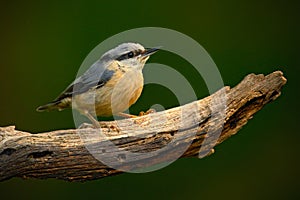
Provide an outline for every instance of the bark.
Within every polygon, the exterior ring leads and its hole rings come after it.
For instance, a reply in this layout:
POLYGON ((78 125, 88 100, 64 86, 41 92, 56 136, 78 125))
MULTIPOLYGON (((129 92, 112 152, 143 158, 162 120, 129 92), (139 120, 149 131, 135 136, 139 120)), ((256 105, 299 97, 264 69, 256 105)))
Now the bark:
POLYGON ((0 128, 0 182, 14 177, 54 178, 72 181, 84 181, 97 179, 118 174, 124 171, 145 171, 155 169, 174 161, 179 157, 191 157, 195 156, 202 158, 214 152, 214 147, 239 131, 248 121, 258 111, 265 105, 279 96, 282 86, 287 82, 281 71, 276 71, 266 76, 262 75, 249 74, 235 87, 231 89, 227 86, 206 98, 175 108, 135 118, 100 123, 101 129, 86 128, 82 129, 60 130, 36 134, 15 130, 14 126, 0 128))

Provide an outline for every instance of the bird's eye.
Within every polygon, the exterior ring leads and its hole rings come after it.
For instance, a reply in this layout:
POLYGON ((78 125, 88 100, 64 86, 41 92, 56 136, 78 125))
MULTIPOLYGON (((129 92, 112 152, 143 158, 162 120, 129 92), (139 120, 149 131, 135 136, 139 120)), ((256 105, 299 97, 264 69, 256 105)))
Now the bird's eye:
POLYGON ((133 58, 134 57, 134 53, 132 52, 130 52, 126 55, 130 58, 133 58))

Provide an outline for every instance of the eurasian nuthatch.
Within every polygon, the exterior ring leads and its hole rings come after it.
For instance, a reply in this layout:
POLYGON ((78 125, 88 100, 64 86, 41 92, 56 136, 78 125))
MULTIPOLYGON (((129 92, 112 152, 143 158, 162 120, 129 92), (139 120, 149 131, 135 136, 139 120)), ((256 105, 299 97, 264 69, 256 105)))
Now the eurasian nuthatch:
POLYGON ((72 108, 77 110, 86 116, 95 123, 93 115, 100 116, 110 116, 114 114, 119 114, 128 109, 131 105, 135 103, 141 94, 144 85, 142 70, 150 55, 151 55, 159 50, 158 48, 145 48, 141 45, 136 43, 124 43, 108 51, 97 61, 82 75, 76 79, 73 83, 68 86, 66 90, 59 95, 55 100, 45 105, 38 107, 37 111, 61 110, 67 108, 72 108))

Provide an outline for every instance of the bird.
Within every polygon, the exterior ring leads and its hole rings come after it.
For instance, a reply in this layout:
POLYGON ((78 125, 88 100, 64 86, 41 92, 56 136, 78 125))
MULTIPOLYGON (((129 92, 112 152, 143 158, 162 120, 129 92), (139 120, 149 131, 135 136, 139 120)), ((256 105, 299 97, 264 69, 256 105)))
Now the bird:
POLYGON ((49 103, 38 107, 36 110, 40 112, 45 111, 59 110, 60 111, 67 108, 75 109, 92 121, 92 123, 97 127, 99 123, 94 116, 99 117, 106 117, 116 115, 127 117, 132 115, 123 112, 138 100, 143 90, 144 80, 142 71, 146 62, 152 54, 158 51, 161 47, 149 48, 144 48, 141 44, 132 42, 123 43, 110 50, 105 53, 80 76, 73 81, 58 97, 49 103))

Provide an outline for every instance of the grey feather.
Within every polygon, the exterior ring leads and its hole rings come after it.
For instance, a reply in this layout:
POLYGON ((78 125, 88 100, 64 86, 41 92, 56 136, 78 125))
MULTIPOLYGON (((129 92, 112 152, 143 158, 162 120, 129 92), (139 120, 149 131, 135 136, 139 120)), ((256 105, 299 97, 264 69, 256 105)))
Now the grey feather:
POLYGON ((108 63, 105 63, 101 60, 99 60, 91 66, 84 74, 77 78, 74 82, 70 84, 67 88, 62 94, 57 97, 55 101, 59 101, 67 97, 71 97, 73 95, 81 94, 87 91, 92 88, 97 88, 101 87, 113 77, 114 71, 112 70, 107 69, 108 63))

